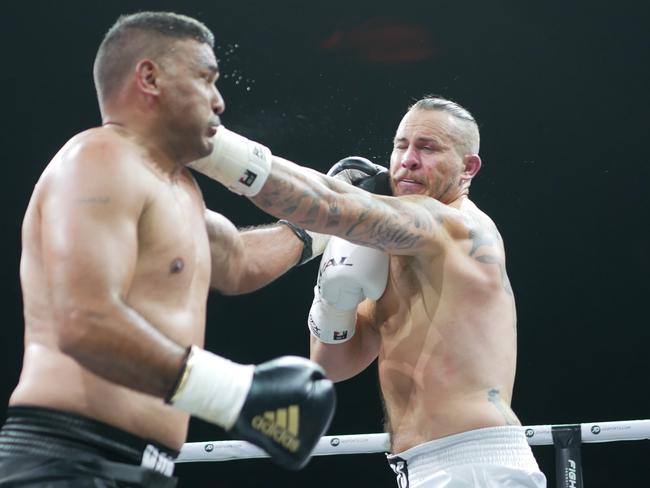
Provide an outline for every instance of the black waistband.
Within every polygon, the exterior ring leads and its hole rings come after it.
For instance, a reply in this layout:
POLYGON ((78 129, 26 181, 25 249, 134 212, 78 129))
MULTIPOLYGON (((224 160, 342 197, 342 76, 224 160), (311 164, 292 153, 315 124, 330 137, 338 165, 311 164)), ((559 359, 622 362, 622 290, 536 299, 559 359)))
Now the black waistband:
POLYGON ((99 421, 76 414, 40 407, 12 406, 8 408, 7 419, 0 433, 0 451, 41 455, 52 457, 83 458, 95 455, 113 461, 135 464, 141 464, 144 452, 153 446, 173 460, 179 452, 159 444, 143 439, 99 421))

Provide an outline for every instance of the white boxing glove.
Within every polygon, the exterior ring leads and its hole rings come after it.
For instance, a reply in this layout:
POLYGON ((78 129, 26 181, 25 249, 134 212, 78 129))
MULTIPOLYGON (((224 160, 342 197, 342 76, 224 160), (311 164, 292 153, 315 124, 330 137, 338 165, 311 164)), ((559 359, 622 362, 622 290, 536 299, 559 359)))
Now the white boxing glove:
POLYGON ((321 259, 317 283, 314 292, 315 297, 309 313, 308 324, 311 334, 322 342, 332 344, 345 342, 354 336, 357 306, 366 298, 377 300, 382 296, 387 284, 389 264, 389 256, 386 252, 355 244, 340 238, 332 236, 321 259))
POLYGON ((249 197, 254 196, 261 190, 271 170, 272 154, 266 146, 250 140, 225 128, 220 125, 214 138, 214 147, 212 153, 205 158, 189 163, 189 167, 221 183, 235 193, 249 197))

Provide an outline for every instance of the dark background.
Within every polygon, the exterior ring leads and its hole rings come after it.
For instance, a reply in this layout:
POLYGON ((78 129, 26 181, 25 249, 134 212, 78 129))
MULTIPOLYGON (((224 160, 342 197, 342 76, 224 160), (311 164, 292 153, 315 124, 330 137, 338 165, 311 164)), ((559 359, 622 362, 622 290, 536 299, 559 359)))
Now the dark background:
MULTIPOLYGON (((66 140, 79 131, 100 123, 91 74, 94 55, 103 35, 119 14, 148 9, 176 11, 197 17, 215 31, 223 76, 219 86, 227 102, 224 124, 270 146, 275 153, 323 171, 343 156, 357 153, 387 163, 395 128, 409 103, 430 92, 456 100, 474 113, 481 127, 483 168, 472 187, 472 197, 499 225, 509 255, 508 270, 519 304, 519 361, 513 408, 526 425, 650 418, 648 383, 648 217, 650 172, 648 154, 649 19, 646 2, 397 1, 353 2, 240 1, 235 3, 180 0, 162 2, 17 2, 3 6, 1 34, 4 187, 1 224, 4 256, 1 400, 5 403, 18 378, 22 349, 22 313, 18 273, 21 219, 33 187, 44 166, 66 140)), ((308 355, 308 333, 305 325, 317 264, 310 263, 255 294, 235 298, 210 295, 207 348, 241 362, 260 362, 282 354, 308 355)), ((289 474, 265 460, 179 465, 180 487, 270 487, 285 486, 396 487, 382 454, 314 458, 302 472, 289 474)), ((650 486, 649 445, 646 441, 583 445, 583 465, 587 487, 650 486)), ((378 433, 382 420, 375 365, 363 374, 337 386, 339 404, 330 434, 378 433)), ((246 201, 201 178, 207 204, 242 226, 272 221, 246 201)), ((193 420, 189 441, 226 439, 218 428, 193 420)), ((553 487, 553 447, 533 448, 553 487)))

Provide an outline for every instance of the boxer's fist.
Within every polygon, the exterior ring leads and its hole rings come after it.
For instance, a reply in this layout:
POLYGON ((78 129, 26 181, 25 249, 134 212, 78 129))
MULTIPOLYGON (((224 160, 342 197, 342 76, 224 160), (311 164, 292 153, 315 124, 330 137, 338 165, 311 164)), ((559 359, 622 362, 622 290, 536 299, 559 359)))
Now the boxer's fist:
POLYGON ((178 381, 167 400, 171 405, 204 420, 218 425, 267 451, 276 463, 288 469, 299 469, 306 464, 316 443, 329 426, 335 407, 335 394, 332 382, 326 378, 322 368, 308 359, 297 357, 283 357, 256 366, 239 364, 192 345, 189 351, 178 381))
POLYGON ((388 168, 372 163, 366 158, 355 156, 350 156, 341 160, 332 166, 326 175, 340 179, 372 193, 383 195, 392 195, 390 184, 390 174, 388 168))
POLYGON ((387 284, 389 265, 389 255, 383 251, 355 244, 333 236, 330 240, 321 260, 317 282, 314 292, 314 299, 308 317, 308 326, 312 334, 322 342, 332 344, 345 342, 354 336, 357 306, 366 298, 377 300, 382 296, 387 284))
POLYGON ((258 365, 255 369, 252 384, 238 418, 231 430, 232 434, 257 445, 269 453, 274 462, 285 468, 295 470, 302 468, 308 461, 312 452, 318 441, 328 428, 335 409, 335 392, 332 382, 326 378, 324 369, 306 358, 286 356, 258 365))
MULTIPOLYGON (((381 297, 387 284, 389 257, 385 252, 351 243, 338 237, 332 237, 327 244, 322 257, 316 286, 314 290, 314 299, 308 317, 308 326, 312 335, 322 342, 333 344, 345 342, 355 334, 356 308, 366 297, 375 300, 381 297)), ((370 192, 385 195, 391 195, 389 170, 362 157, 352 156, 340 160, 328 171, 328 175, 346 182, 370 192)))

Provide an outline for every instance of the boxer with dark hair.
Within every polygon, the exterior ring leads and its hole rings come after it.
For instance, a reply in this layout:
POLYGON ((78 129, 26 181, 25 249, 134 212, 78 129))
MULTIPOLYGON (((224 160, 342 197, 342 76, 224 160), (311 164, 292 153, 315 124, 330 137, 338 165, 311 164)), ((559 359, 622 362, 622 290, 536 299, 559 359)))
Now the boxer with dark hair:
POLYGON ((225 217, 207 209, 187 163, 211 153, 225 103, 215 85, 219 75, 211 31, 195 19, 167 12, 145 12, 121 17, 105 36, 97 54, 94 73, 103 125, 77 134, 63 146, 46 167, 33 192, 23 223, 20 275, 23 293, 25 328, 25 353, 19 382, 11 397, 8 418, 0 434, 0 485, 28 487, 61 486, 174 487, 173 459, 185 441, 190 414, 218 425, 266 450, 277 464, 293 470, 305 465, 316 443, 331 422, 335 403, 334 388, 321 367, 305 358, 283 357, 257 366, 237 364, 203 349, 207 295, 210 287, 232 295, 257 289, 289 270, 302 255, 305 260, 320 254, 325 241, 314 234, 308 250, 285 224, 240 233, 225 217), (288 413, 269 425, 267 413, 279 411, 288 413))

